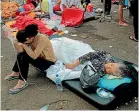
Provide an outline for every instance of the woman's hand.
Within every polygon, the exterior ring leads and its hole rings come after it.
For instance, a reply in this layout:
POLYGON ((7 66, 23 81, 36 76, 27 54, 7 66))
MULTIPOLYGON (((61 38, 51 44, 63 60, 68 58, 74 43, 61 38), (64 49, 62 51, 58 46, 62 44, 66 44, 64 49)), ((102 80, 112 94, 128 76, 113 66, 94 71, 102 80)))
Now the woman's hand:
POLYGON ((65 64, 66 68, 69 69, 73 69, 75 67, 74 64, 65 64))
POLYGON ((23 43, 20 43, 19 41, 18 45, 23 46, 23 43))
POLYGON ((75 60, 72 64, 65 64, 65 65, 67 69, 72 69, 79 65, 80 63, 80 61, 79 60, 75 60))

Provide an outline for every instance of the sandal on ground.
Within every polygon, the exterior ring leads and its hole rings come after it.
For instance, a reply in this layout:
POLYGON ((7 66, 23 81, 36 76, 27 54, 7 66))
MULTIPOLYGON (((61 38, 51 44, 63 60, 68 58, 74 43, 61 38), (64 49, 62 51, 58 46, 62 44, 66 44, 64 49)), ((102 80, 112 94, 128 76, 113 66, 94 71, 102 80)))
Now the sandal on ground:
POLYGON ((137 38, 136 40, 134 36, 130 36, 129 39, 134 41, 137 42, 138 42, 137 38))
POLYGON ((9 80, 19 79, 19 76, 9 76, 9 75, 5 77, 5 80, 11 81, 9 80))
POLYGON ((20 88, 15 88, 9 89, 8 93, 11 94, 17 94, 18 93, 27 87, 29 85, 26 83, 25 82, 24 86, 23 86, 20 88))

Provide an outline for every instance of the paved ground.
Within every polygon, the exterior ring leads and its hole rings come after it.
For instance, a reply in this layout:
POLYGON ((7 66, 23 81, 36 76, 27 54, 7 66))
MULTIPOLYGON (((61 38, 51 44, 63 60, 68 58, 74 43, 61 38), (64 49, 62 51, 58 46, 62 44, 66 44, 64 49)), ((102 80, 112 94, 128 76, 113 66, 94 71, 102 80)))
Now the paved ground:
MULTIPOLYGON (((4 78, 7 74, 11 73, 11 70, 13 65, 16 58, 15 52, 10 41, 4 37, 3 33, 2 32, 1 42, 2 48, 1 55, 3 56, 1 60, 1 71, 2 69, 1 76, 1 84, 2 82, 1 89, 1 102, 2 110, 38 110, 43 106, 48 104, 51 103, 50 107, 48 108, 51 110, 59 109, 68 110, 86 110, 95 110, 96 108, 84 100, 67 89, 63 92, 61 93, 56 91, 56 87, 53 83, 43 76, 31 66, 30 68, 28 82, 37 84, 41 89, 47 89, 45 90, 40 90, 34 85, 30 84, 28 88, 18 94, 14 95, 9 95, 7 91, 16 84, 17 80, 11 81, 5 81, 4 78)), ((138 55, 137 48, 138 50, 137 43, 128 39, 130 34, 131 36, 133 29, 132 25, 128 27, 122 27, 118 26, 117 21, 117 14, 113 11, 116 11, 117 7, 118 6, 113 6, 112 13, 114 15, 113 20, 112 22, 107 22, 99 23, 98 20, 91 21, 86 23, 81 27, 76 29, 72 28, 73 29, 69 28, 69 34, 64 36, 66 36, 72 38, 72 39, 81 40, 89 44, 95 48, 96 49, 102 49, 107 51, 111 53, 112 55, 120 58, 134 63, 137 64, 138 58, 137 60, 138 55), (81 37, 84 32, 89 37, 85 39, 81 37), (72 34, 76 34, 79 36, 75 37, 71 37, 70 35, 72 34)), ((138 103, 133 100, 130 104, 131 105, 122 105, 117 109, 122 110, 133 110, 137 108, 137 104, 138 103)), ((128 13, 125 9, 126 17, 128 20, 128 13)), ((133 23, 132 22, 129 18, 130 24, 132 24, 133 23)))

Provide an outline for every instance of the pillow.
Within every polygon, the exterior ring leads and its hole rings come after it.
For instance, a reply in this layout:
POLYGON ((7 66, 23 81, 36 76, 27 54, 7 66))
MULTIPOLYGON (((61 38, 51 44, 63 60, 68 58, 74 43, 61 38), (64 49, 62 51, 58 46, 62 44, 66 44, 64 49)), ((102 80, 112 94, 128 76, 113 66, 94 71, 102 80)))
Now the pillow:
POLYGON ((112 91, 118 86, 124 83, 131 83, 132 79, 128 77, 120 78, 108 79, 109 75, 106 75, 102 77, 99 81, 97 85, 98 87, 106 89, 112 91))

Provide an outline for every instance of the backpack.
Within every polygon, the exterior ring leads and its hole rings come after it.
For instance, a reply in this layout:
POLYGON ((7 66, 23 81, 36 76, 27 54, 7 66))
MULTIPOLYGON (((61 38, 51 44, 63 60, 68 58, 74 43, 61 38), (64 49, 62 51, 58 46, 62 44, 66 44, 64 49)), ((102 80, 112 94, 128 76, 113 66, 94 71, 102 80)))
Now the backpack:
POLYGON ((95 90, 97 86, 97 84, 100 78, 100 75, 97 71, 93 66, 90 61, 89 64, 86 65, 83 69, 80 76, 80 80, 81 86, 84 91, 89 93, 89 91, 92 92, 92 90, 95 90))

